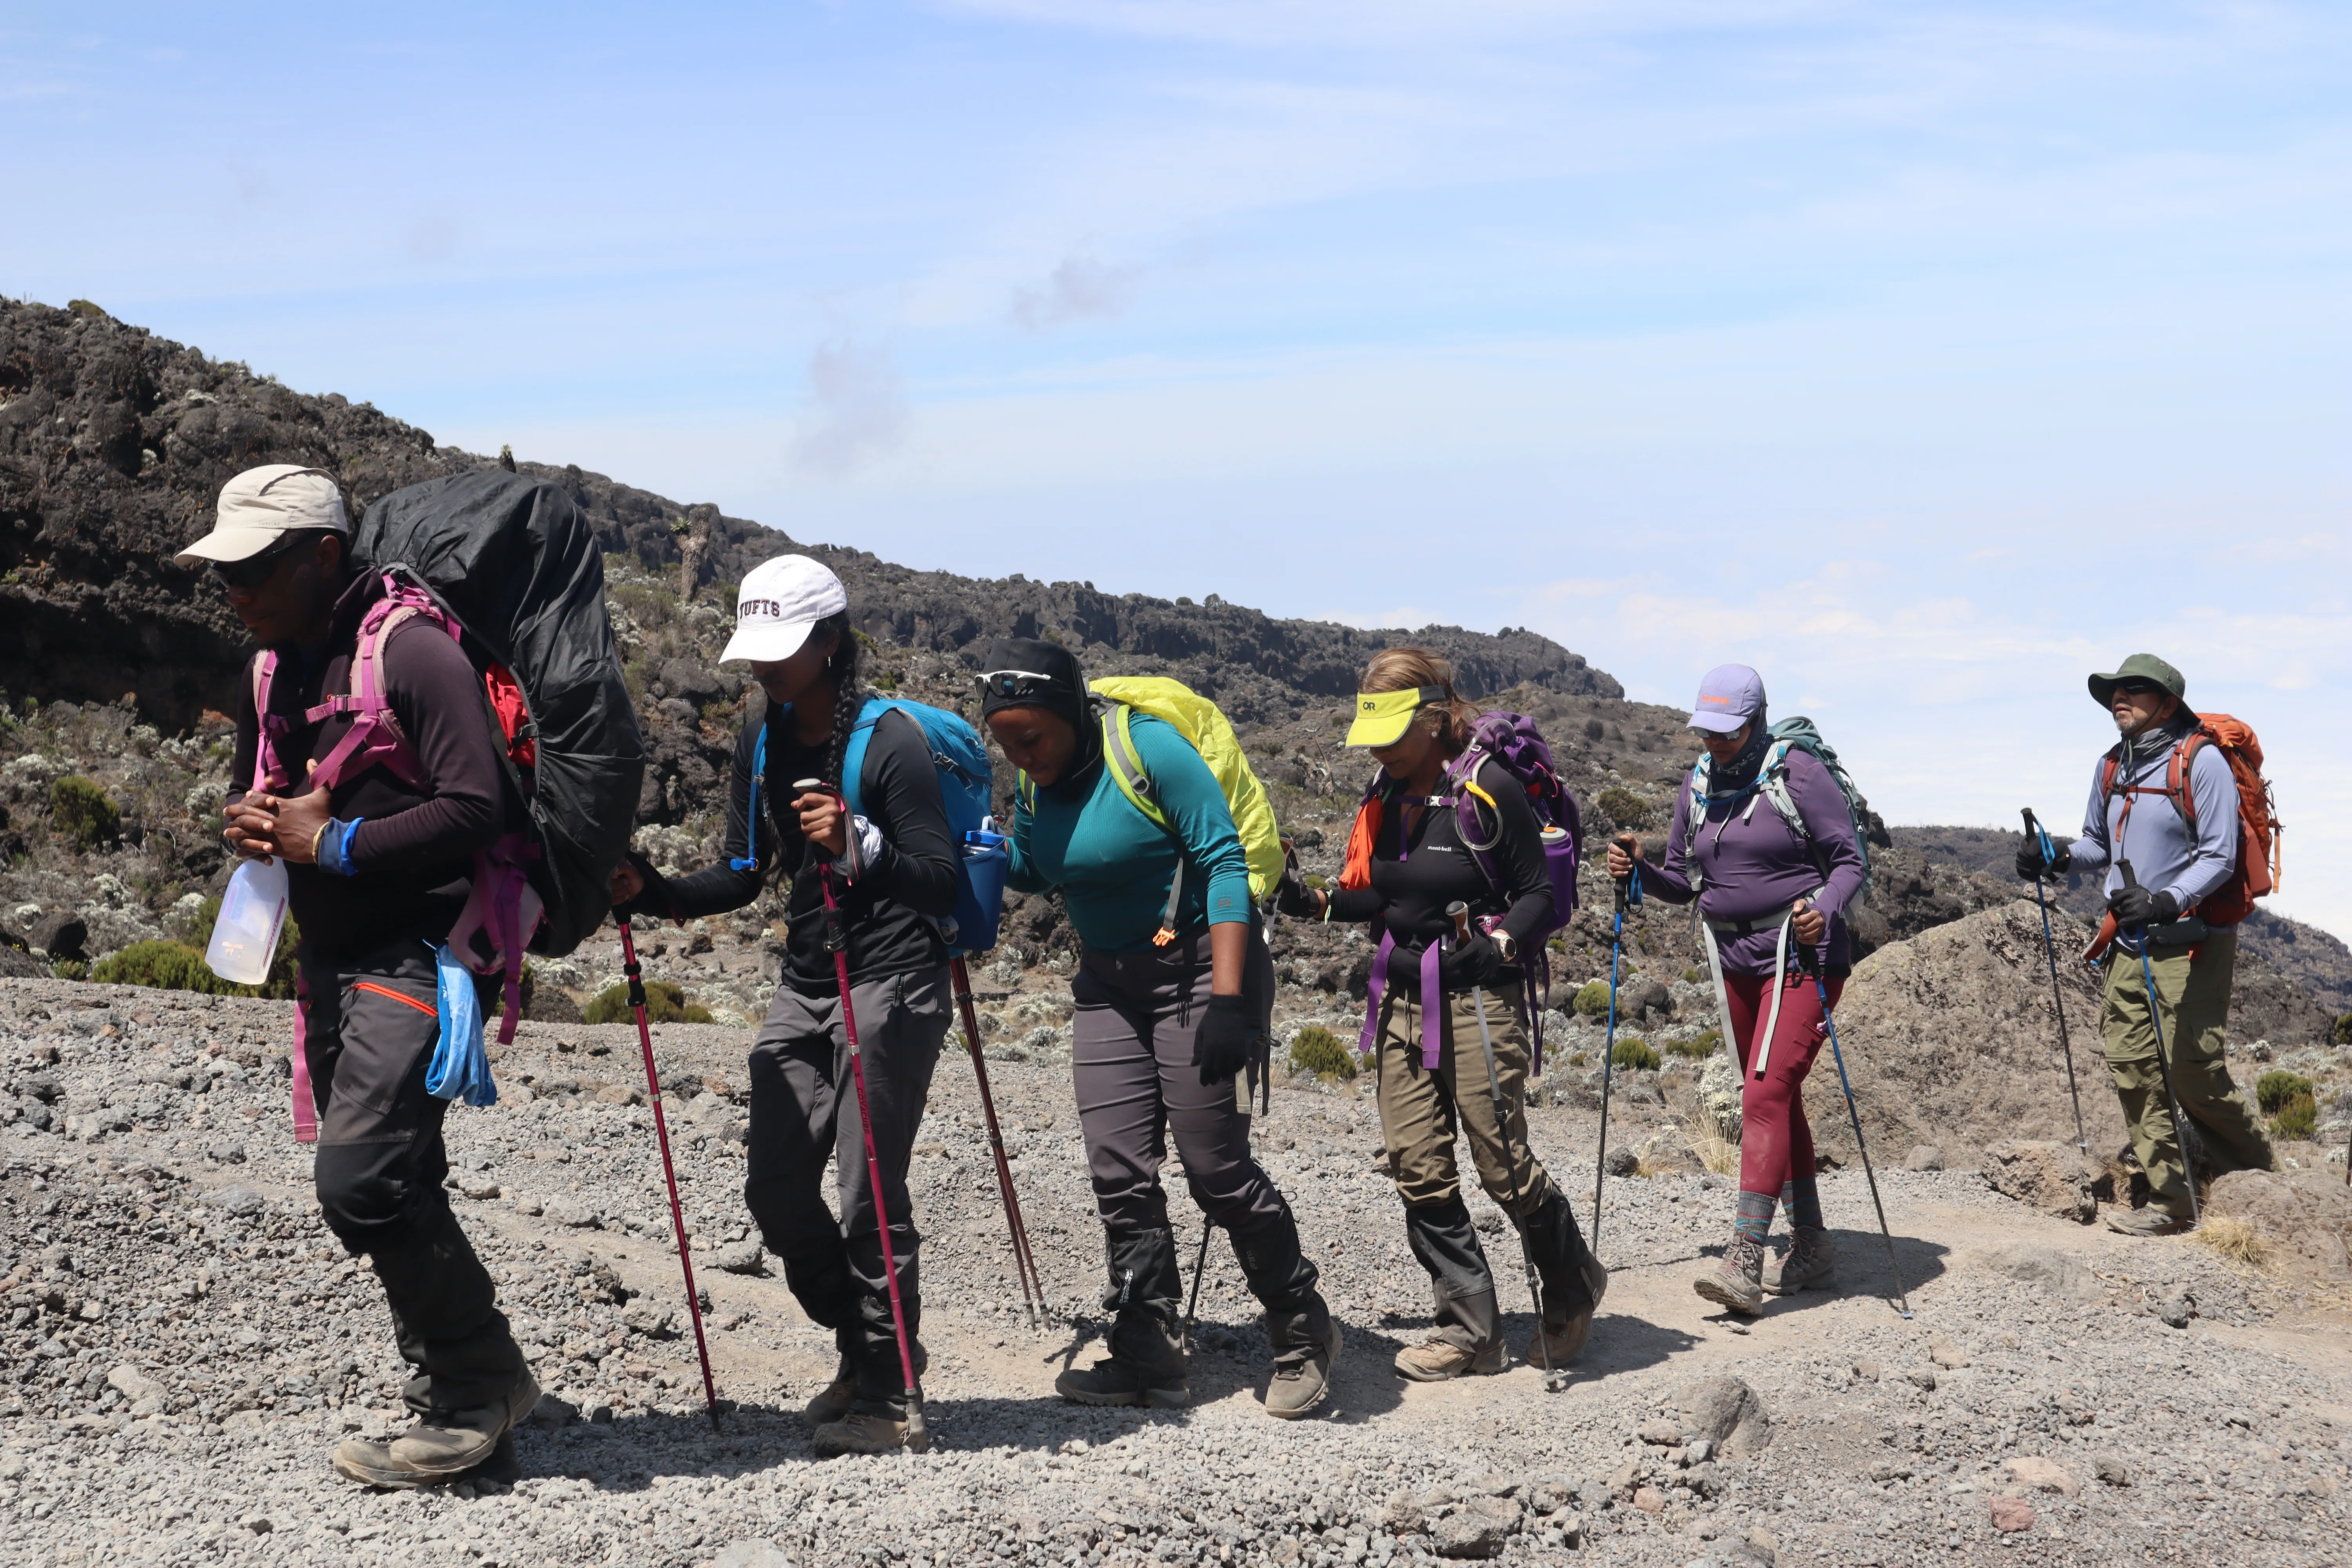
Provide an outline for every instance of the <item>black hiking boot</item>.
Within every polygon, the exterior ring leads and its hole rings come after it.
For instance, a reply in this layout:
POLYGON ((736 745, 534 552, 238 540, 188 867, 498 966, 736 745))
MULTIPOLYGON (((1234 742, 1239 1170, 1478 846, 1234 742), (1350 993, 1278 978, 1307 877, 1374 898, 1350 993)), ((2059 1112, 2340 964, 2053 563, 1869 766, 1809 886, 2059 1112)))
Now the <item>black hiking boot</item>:
POLYGON ((1110 1286, 1102 1305, 1118 1312, 1108 1338, 1109 1355, 1085 1369, 1071 1368, 1055 1379, 1055 1392, 1066 1400, 1082 1405, 1181 1408, 1190 1403, 1186 1363, 1180 1338, 1181 1285, 1173 1232, 1164 1228, 1108 1238, 1110 1286))

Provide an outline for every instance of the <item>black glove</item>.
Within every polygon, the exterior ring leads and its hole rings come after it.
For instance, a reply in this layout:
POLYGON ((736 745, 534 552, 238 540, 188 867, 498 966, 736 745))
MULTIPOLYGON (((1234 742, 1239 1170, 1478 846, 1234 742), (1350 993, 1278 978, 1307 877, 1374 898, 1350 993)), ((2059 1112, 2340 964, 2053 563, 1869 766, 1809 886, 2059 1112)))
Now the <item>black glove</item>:
POLYGON ((1213 994, 1197 1026, 1192 1059, 1203 1086, 1232 1080, 1251 1060, 1262 1034, 1243 995, 1213 994))
POLYGON ((2169 891, 2154 891, 2139 885, 2116 889, 2110 897, 2107 907, 2118 924, 2125 927, 2137 927, 2169 921, 2177 918, 2180 912, 2178 901, 2169 891))
POLYGON ((2063 875, 2071 867, 2071 850, 2067 843, 2053 838, 2051 842, 2051 859, 2043 858, 2041 835, 2027 835, 2016 855, 2015 865, 2017 875, 2022 879, 2032 879, 2041 876, 2063 875))
POLYGON ((667 919, 683 924, 683 917, 678 914, 673 891, 666 879, 644 855, 635 850, 625 851, 625 858, 636 872, 643 885, 642 890, 636 898, 614 909, 615 916, 625 919, 651 918, 656 921, 667 919))
POLYGON ((1285 871, 1277 883, 1276 890, 1276 908, 1283 915, 1311 919, 1321 914, 1321 907, 1313 889, 1307 887, 1294 866, 1285 871))
POLYGON ((1440 966, 1441 984, 1449 993, 1490 985, 1500 972, 1503 963, 1500 951, 1491 937, 1478 932, 1442 956, 1440 966))

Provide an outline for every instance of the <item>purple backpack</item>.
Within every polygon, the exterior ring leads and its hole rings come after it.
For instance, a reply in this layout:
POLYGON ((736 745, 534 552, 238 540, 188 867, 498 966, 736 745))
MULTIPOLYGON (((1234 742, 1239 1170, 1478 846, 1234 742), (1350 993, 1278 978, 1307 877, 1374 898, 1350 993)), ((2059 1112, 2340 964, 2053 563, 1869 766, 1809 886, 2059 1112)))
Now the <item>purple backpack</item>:
MULTIPOLYGON (((1532 1072, 1540 1074, 1542 1060, 1541 1012, 1549 1001, 1549 976, 1548 938, 1569 924, 1577 904, 1577 877, 1581 833, 1580 814, 1574 796, 1556 771, 1550 750, 1532 720, 1520 714, 1499 710, 1484 713, 1474 725, 1469 745, 1446 769, 1441 781, 1444 795, 1455 808, 1458 837, 1498 895, 1507 889, 1492 852, 1500 830, 1494 802, 1475 782, 1479 766, 1491 761, 1522 785, 1539 826, 1553 905, 1550 921, 1536 933, 1519 960, 1531 983, 1528 1019, 1533 1047, 1532 1072)), ((1374 960, 1361 1050, 1371 1051, 1391 939, 1385 937, 1374 960)), ((1376 773, 1364 799, 1384 798, 1395 784, 1384 771, 1376 773)), ((1424 1043, 1424 1065, 1436 1066, 1434 1030, 1424 1043)), ((1433 943, 1423 973, 1436 973, 1433 943)))

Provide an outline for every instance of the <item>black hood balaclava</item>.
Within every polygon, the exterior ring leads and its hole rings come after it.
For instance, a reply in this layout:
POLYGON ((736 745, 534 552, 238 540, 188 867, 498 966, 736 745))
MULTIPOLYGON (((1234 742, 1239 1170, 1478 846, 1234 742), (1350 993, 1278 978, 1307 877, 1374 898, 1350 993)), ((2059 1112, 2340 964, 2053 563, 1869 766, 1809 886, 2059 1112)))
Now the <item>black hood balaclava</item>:
POLYGON ((983 682, 982 718, 1004 709, 1036 706, 1070 722, 1077 737, 1077 749, 1070 767, 1053 788, 1057 791, 1087 777, 1102 753, 1101 729, 1079 665, 1074 655, 1058 644, 1027 637, 993 640, 987 647, 982 665, 983 682), (1036 678, 1016 695, 1006 696, 988 676, 1011 670, 1036 678))

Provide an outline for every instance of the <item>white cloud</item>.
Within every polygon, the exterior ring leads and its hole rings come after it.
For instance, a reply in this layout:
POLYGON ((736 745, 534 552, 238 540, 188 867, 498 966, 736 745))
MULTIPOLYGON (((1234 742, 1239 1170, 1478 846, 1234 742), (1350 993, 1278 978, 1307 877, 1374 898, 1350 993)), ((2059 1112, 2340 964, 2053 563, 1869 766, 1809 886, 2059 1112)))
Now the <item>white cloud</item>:
POLYGON ((895 448, 904 437, 910 419, 905 383, 889 353, 877 346, 845 337, 823 342, 812 353, 808 368, 809 406, 794 430, 790 447, 799 466, 819 474, 839 476, 895 448))
POLYGON ((1079 254, 1059 262, 1041 286, 1016 288, 1007 314, 1013 323, 1027 332, 1044 332, 1075 321, 1117 317, 1127 309, 1146 270, 1140 264, 1113 265, 1079 254))

